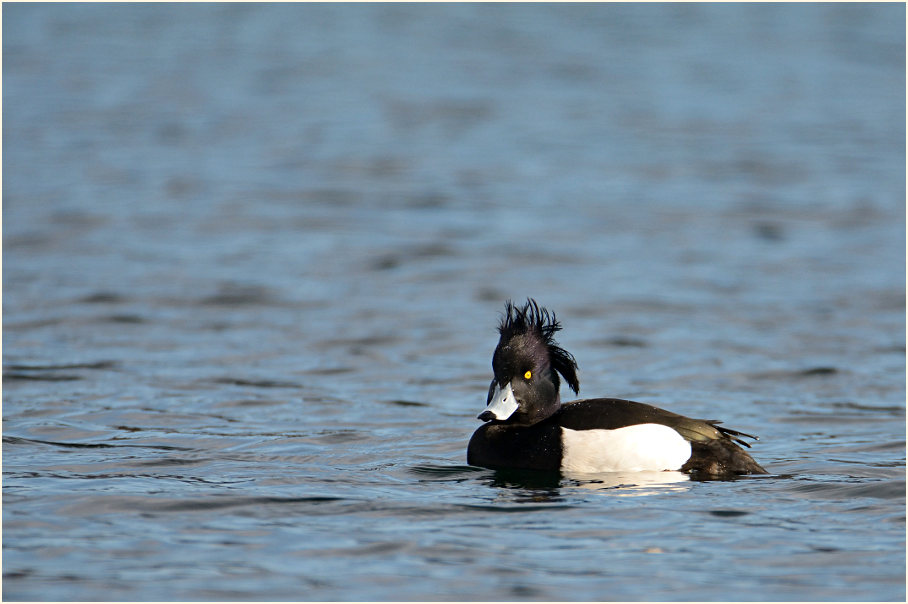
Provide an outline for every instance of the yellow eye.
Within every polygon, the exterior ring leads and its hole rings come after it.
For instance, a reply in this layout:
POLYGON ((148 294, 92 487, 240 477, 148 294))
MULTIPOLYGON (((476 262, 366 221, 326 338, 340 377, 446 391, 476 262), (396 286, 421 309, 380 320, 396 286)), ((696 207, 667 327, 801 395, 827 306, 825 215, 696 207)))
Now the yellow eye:
POLYGON ((530 379, 532 378, 532 372, 528 370, 524 375, 524 378, 529 380, 530 379))

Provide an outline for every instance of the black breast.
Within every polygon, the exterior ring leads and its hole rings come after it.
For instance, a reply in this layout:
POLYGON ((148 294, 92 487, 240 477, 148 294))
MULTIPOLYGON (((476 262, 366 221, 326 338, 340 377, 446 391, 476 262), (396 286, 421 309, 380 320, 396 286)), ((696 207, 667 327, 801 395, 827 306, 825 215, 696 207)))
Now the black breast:
POLYGON ((554 422, 548 420, 532 426, 524 427, 492 423, 485 424, 476 430, 468 444, 467 462, 471 465, 495 469, 511 468, 516 469, 559 470, 561 466, 562 449, 561 440, 561 428, 554 422))

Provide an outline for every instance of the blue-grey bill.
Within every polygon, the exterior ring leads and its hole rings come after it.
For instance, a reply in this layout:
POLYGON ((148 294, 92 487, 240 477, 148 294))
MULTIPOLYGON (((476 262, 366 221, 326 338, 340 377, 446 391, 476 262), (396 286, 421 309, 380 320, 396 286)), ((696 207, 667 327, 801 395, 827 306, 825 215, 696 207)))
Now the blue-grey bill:
POLYGON ((502 390, 497 384, 491 401, 486 409, 493 414, 495 419, 501 421, 508 419, 518 408, 518 404, 515 397, 510 382, 502 390))

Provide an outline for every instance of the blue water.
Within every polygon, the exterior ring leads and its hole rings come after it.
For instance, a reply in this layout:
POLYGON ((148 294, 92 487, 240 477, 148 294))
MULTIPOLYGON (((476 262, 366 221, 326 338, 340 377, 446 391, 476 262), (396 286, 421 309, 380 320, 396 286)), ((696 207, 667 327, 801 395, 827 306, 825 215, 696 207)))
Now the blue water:
POLYGON ((3 9, 3 596, 6 600, 905 600, 905 6, 900 4, 768 5, 507 5, 8 4, 3 9), (529 296, 557 312, 565 327, 558 341, 580 361, 581 395, 629 397, 761 436, 751 452, 771 476, 694 483, 681 476, 537 477, 466 467, 465 448, 485 399, 503 300, 529 296))

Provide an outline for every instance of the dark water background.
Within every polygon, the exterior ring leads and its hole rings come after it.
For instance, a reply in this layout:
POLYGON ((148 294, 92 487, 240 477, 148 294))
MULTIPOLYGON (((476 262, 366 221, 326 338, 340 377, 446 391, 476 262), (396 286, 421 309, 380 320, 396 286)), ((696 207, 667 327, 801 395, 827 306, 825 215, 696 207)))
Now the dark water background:
POLYGON ((7 5, 3 7, 3 595, 4 599, 297 599, 904 600, 905 591, 905 5, 7 5), (726 482, 675 482, 631 475, 545 480, 467 467, 464 450, 484 402, 501 303, 531 295, 557 312, 566 327, 559 340, 581 363, 581 395, 629 397, 761 435, 752 452, 774 475, 726 482))

